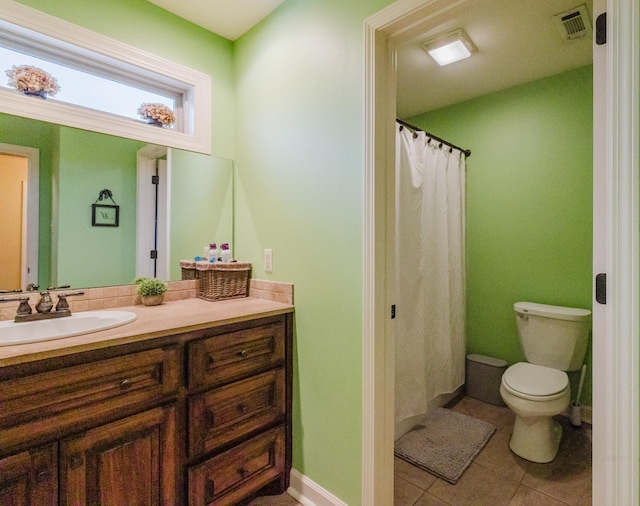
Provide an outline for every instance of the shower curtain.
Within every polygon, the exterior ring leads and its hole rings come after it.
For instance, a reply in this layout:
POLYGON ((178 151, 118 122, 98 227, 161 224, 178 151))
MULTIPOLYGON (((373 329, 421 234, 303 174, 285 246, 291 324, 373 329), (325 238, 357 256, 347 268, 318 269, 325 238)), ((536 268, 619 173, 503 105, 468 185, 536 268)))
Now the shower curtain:
POLYGON ((458 150, 450 148, 430 139, 424 132, 413 132, 396 124, 396 290, 397 312, 395 350, 396 355, 395 418, 396 423, 409 417, 426 413, 428 402, 440 394, 453 392, 464 383, 465 353, 465 177, 465 156, 458 150))

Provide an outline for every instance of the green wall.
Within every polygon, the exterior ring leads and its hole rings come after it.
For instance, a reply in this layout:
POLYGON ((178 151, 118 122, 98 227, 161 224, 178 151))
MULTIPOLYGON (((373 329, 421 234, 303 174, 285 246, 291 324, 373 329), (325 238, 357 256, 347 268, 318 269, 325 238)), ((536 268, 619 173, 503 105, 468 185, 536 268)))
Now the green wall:
MULTIPOLYGON (((52 267, 52 285, 69 284, 73 287, 100 286, 133 283, 135 273, 136 228, 136 153, 145 143, 64 127, 59 127, 59 138, 53 214, 56 218, 53 249, 57 251, 57 261, 52 267), (120 206, 119 227, 92 226, 91 205, 97 201, 99 194, 102 189, 111 189, 116 204, 120 206)), ((111 200, 102 200, 99 204, 113 205, 111 200)))
POLYGON ((392 2, 388 0, 361 2, 330 0, 289 0, 234 44, 237 86, 236 239, 238 255, 253 262, 253 277, 291 282, 295 285, 294 467, 351 506, 360 504, 361 489, 362 359, 363 96, 364 54, 363 20, 392 2), (273 248, 273 273, 264 273, 262 257, 264 248, 273 248))
MULTIPOLYGON (((512 304, 520 300, 591 309, 592 283, 592 67, 588 66, 408 119, 406 120, 473 152, 467 163, 467 222, 466 241, 467 279, 467 351, 502 358, 511 363, 524 360, 519 344, 512 304)), ((591 349, 587 358, 589 372, 582 398, 584 404, 591 405, 591 349)), ((571 373, 572 385, 575 394, 579 373, 571 373)))
POLYGON ((213 242, 219 245, 226 242, 233 245, 233 161, 229 159, 205 156, 179 150, 172 150, 172 174, 170 224, 170 280, 181 279, 180 260, 203 255, 203 248, 213 242))

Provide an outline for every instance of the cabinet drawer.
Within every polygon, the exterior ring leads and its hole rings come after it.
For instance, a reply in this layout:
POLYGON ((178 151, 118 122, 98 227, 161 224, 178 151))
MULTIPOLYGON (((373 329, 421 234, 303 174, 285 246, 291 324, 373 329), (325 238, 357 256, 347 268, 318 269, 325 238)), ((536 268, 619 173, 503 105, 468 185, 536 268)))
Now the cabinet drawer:
POLYGON ((190 468, 188 473, 189 505, 194 506, 224 506, 237 504, 240 499, 259 489, 279 476, 285 469, 285 428, 281 426, 257 436, 252 439, 197 466, 190 468))
POLYGON ((284 369, 278 369, 192 397, 189 401, 189 457, 194 457, 233 441, 244 435, 283 420, 285 413, 285 378, 284 369))
POLYGON ((65 426, 72 427, 79 423, 127 408, 138 403, 160 400, 178 389, 179 377, 178 346, 173 346, 162 349, 156 349, 61 369, 0 382, 0 398, 2 402, 0 413, 0 448, 15 443, 15 438, 36 437, 51 431, 54 418, 58 432, 65 426))
POLYGON ((188 345, 189 375, 189 388, 218 385, 228 381, 245 377, 255 372, 278 366, 284 365, 284 342, 285 328, 282 322, 275 323, 210 337, 190 343, 188 345))

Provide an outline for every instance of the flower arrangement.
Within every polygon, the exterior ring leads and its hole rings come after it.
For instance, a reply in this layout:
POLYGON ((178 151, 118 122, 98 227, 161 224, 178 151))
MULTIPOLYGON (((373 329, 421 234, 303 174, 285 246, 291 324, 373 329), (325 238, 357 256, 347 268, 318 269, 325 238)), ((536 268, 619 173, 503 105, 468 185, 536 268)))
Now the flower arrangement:
POLYGON ((34 93, 45 92, 53 96, 57 93, 60 89, 57 79, 44 70, 34 66, 28 65, 14 66, 5 72, 8 77, 8 84, 21 92, 34 93))
POLYGON ((176 117, 173 111, 165 105, 160 103, 142 103, 137 110, 137 113, 144 119, 150 119, 164 126, 168 126, 176 122, 176 117))

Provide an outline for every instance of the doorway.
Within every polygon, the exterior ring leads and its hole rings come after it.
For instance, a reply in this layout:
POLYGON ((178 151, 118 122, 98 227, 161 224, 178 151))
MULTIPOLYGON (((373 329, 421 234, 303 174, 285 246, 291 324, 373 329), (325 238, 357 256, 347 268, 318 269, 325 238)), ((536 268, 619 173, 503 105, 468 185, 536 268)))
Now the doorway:
MULTIPOLYGON (((606 144, 608 148, 605 166, 593 166, 598 171, 606 172, 607 187, 605 193, 608 232, 602 238, 608 249, 606 262, 612 303, 599 314, 605 322, 596 323, 605 332, 594 341, 594 459, 594 504, 636 504, 638 497, 638 426, 638 307, 638 265, 628 259, 638 259, 638 177, 637 139, 624 132, 638 132, 638 87, 624 85, 631 74, 637 80, 638 64, 633 55, 638 53, 639 8, 631 2, 619 3, 609 2, 607 6, 609 41, 606 69, 598 68, 607 79, 606 144), (610 457, 616 455, 615 466, 610 457), (627 441, 635 442, 630 449, 627 441)), ((396 2, 365 21, 365 172, 363 354, 363 504, 393 504, 393 424, 394 402, 393 323, 386 313, 393 295, 387 274, 392 272, 394 235, 393 224, 387 221, 386 209, 393 208, 393 191, 395 95, 396 85, 394 46, 416 35, 427 24, 438 26, 467 7, 468 2, 444 0, 396 2), (381 243, 388 245, 384 251, 375 248, 381 243)), ((604 11, 604 2, 595 2, 599 13, 604 11)))
POLYGON ((0 276, 0 290, 26 290, 29 284, 38 285, 39 183, 39 150, 35 148, 0 143, 0 194, 3 204, 3 214, 0 226, 2 230, 0 236, 8 238, 0 253, 0 263, 3 267, 0 276))

